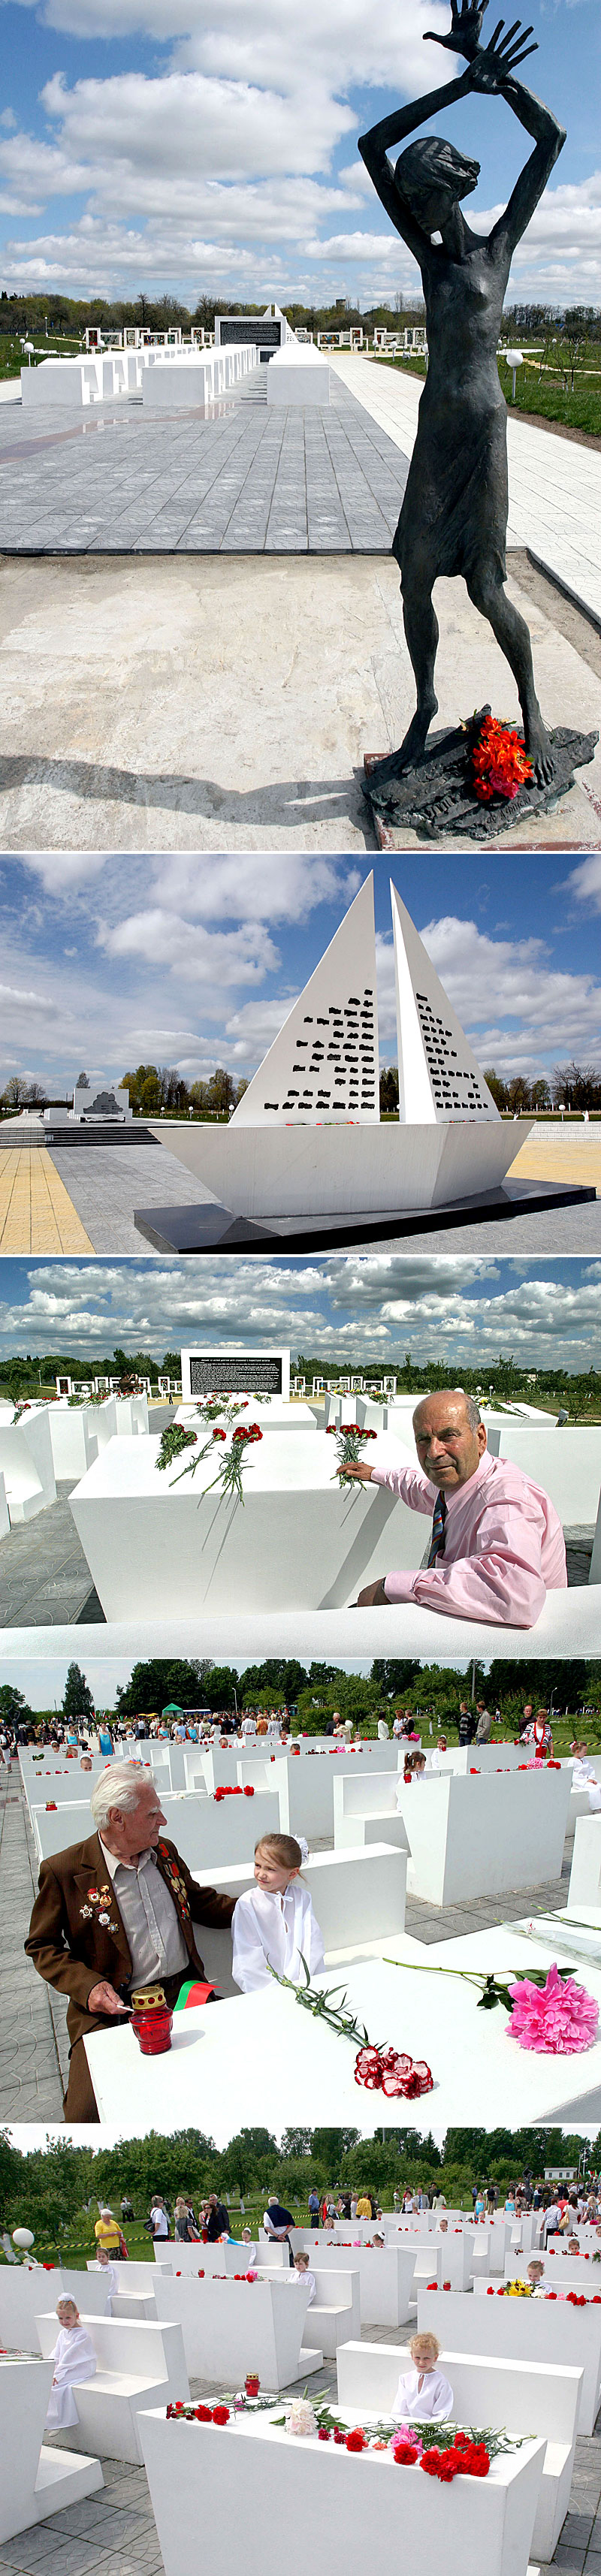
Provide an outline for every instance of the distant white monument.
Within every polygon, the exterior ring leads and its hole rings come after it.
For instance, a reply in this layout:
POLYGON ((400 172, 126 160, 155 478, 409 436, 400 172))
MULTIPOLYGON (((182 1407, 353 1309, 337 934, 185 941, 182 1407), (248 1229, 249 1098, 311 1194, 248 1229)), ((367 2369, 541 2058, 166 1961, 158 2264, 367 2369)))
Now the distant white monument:
POLYGON ((127 1090, 109 1083, 90 1081, 84 1070, 78 1077, 74 1090, 71 1118, 80 1122, 123 1122, 131 1120, 133 1116, 127 1090))
POLYGON ((273 354, 288 343, 294 341, 294 335, 283 312, 275 303, 269 303, 261 316, 237 315, 215 316, 214 331, 215 349, 222 349, 250 341, 257 347, 260 363, 268 362, 273 354))
POLYGON ((245 1219, 268 1220, 379 1217, 452 1205, 498 1189, 516 1156, 516 1138, 511 1122, 502 1120, 474 1053, 398 892, 391 886, 395 963, 400 1119, 380 1121, 373 874, 363 885, 225 1128, 170 1122, 169 1147, 223 1205, 245 1219))

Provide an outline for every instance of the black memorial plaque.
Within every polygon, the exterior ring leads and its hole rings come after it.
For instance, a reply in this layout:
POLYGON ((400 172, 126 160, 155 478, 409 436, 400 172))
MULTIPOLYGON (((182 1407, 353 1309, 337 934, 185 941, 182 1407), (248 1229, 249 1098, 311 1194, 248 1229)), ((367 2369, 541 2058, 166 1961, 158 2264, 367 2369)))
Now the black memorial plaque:
POLYGON ((192 1396, 205 1396, 211 1393, 235 1394, 248 1393, 273 1395, 282 1393, 282 1361, 277 1355, 238 1356, 234 1354, 218 1355, 209 1353, 190 1356, 190 1391, 192 1396))
POLYGON ((257 346, 270 349, 279 348, 281 341, 281 326, 278 320, 260 321, 251 316, 222 318, 220 332, 220 346, 242 344, 252 341, 257 346))

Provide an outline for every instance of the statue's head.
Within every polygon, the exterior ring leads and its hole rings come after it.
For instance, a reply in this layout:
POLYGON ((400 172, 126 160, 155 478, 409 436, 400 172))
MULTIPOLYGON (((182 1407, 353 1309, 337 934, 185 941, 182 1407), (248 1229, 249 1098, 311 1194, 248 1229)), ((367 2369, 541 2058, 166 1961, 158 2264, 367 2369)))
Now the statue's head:
POLYGON ((420 139, 408 147, 398 158, 395 168, 395 179, 399 194, 424 232, 431 234, 441 229, 457 202, 476 189, 480 168, 480 164, 459 152, 443 138, 432 135, 420 139))

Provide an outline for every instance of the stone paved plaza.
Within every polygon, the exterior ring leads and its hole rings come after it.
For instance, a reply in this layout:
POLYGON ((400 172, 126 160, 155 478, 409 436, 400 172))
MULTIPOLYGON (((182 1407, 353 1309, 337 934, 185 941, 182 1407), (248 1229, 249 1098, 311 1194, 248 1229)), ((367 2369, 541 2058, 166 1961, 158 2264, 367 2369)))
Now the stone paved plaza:
POLYGON ((104 403, 69 426, 54 408, 23 412, 12 403, 0 407, 0 550, 27 554, 188 552, 271 553, 387 553, 400 510, 409 458, 339 378, 333 376, 331 409, 281 409, 267 405, 266 369, 256 368, 230 398, 200 410, 152 412, 138 400, 104 403))

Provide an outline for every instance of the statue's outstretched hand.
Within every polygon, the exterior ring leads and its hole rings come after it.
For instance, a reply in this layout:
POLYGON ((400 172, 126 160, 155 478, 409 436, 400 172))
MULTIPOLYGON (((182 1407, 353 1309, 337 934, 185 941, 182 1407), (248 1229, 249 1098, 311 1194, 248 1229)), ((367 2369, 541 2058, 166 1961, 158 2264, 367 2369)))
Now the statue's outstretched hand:
POLYGON ((424 41, 435 41, 444 48, 456 54, 463 54, 470 63, 479 47, 482 22, 489 0, 451 0, 451 30, 443 36, 432 31, 425 31, 424 41))
POLYGON ((533 34, 532 25, 522 29, 518 20, 506 30, 504 21, 500 19, 486 48, 477 48, 469 63, 467 76, 469 88, 492 94, 502 91, 509 76, 514 74, 527 57, 538 49, 536 41, 529 44, 528 40, 533 34))

